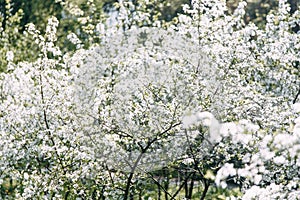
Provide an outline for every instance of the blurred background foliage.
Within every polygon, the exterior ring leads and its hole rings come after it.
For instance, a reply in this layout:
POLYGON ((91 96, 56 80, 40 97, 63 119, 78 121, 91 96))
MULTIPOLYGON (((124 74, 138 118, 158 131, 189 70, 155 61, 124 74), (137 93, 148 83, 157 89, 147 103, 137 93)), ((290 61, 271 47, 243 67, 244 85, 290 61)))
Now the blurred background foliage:
MULTIPOLYGON (((57 33, 58 39, 57 44, 61 49, 63 53, 67 52, 71 52, 75 50, 76 46, 67 40, 67 35, 74 32, 82 42, 82 47, 87 48, 94 43, 99 42, 99 33, 96 26, 107 19, 108 14, 115 10, 114 7, 119 0, 49 0, 45 1, 37 0, 0 0, 0 71, 5 71, 8 63, 7 58, 7 52, 12 51, 14 54, 13 62, 26 61, 34 61, 39 55, 38 45, 34 43, 30 35, 26 33, 26 24, 31 23, 35 24, 36 28, 43 34, 47 21, 50 16, 55 16, 60 22, 59 28, 57 33)), ((190 0, 151 0, 145 5, 143 0, 130 0, 136 9, 150 13, 150 21, 171 22, 178 14, 183 12, 181 4, 191 4, 190 0)), ((246 23, 252 22, 263 28, 266 16, 269 12, 278 8, 278 1, 272 0, 247 0, 247 6, 245 20, 246 23)), ((228 12, 231 13, 237 6, 240 0, 226 0, 229 9, 228 12)), ((295 12, 300 4, 300 0, 288 0, 291 6, 291 13, 295 12)), ((294 30, 299 31, 299 27, 294 30)))

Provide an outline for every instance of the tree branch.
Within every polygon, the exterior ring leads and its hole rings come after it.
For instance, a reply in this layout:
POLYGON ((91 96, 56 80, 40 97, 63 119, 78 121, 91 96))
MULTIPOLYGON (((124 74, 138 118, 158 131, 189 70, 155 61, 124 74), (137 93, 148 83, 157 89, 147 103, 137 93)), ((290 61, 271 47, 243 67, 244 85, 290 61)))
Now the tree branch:
POLYGON ((293 101, 293 104, 295 104, 300 94, 300 86, 298 90, 298 91, 293 101))

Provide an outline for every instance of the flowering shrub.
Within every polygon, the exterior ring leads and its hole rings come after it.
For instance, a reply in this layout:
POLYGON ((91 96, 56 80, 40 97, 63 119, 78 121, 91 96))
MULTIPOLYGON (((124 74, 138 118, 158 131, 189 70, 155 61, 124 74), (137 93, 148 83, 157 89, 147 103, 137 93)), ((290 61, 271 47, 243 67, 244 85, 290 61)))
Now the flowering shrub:
MULTIPOLYGON (((78 36, 74 32, 67 37, 78 48, 74 54, 63 53, 57 44, 57 28, 60 22, 54 17, 50 17, 43 36, 32 23, 27 26, 27 31, 38 45, 40 52, 36 61, 16 64, 10 51, 6 54, 9 70, 1 75, 0 136, 0 181, 2 198, 11 199, 109 199, 160 198, 172 199, 176 197, 189 199, 196 198, 214 198, 269 199, 297 199, 299 195, 299 106, 297 102, 299 93, 299 35, 291 31, 294 26, 299 25, 300 15, 297 11, 290 15, 289 6, 284 0, 280 0, 278 12, 268 15, 265 29, 260 29, 250 22, 247 26, 243 22, 246 4, 242 1, 232 15, 228 14, 225 2, 220 0, 200 1, 194 0, 191 7, 186 4, 183 8, 186 14, 180 14, 174 23, 163 24, 149 17, 145 10, 135 10, 130 3, 121 1, 118 5, 119 15, 116 24, 108 26, 97 21, 101 34, 97 35, 97 43, 93 43, 89 49, 84 49, 78 36), (201 191, 195 193, 195 186, 201 191)), ((89 28, 88 21, 83 24, 89 28)))

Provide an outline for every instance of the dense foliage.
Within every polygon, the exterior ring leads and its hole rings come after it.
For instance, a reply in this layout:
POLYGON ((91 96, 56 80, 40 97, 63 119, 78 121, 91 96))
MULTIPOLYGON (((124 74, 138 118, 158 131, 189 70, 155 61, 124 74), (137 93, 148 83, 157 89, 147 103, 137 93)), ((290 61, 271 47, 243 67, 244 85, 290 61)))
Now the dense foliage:
MULTIPOLYGON (((183 5, 181 14, 168 21, 159 14, 165 9, 151 9, 158 1, 121 1, 114 3, 110 17, 107 21, 99 10, 103 6, 92 1, 76 5, 70 1, 57 1, 55 5, 69 13, 63 18, 56 16, 49 17, 43 31, 32 23, 27 24, 23 34, 16 34, 17 39, 9 40, 14 35, 9 28, 1 30, 4 59, 0 60, 6 73, 0 74, 0 191, 2 199, 209 199, 298 199, 300 195, 299 173, 300 169, 300 105, 298 97, 300 93, 299 65, 300 34, 295 31, 300 23, 300 11, 294 8, 292 13, 290 5, 286 0, 279 0, 277 9, 268 14, 264 25, 245 20, 247 4, 241 1, 231 12, 223 0, 194 0, 189 4, 183 5), (66 34, 67 42, 59 39, 63 34, 60 29, 68 24, 73 24, 66 34), (31 52, 27 45, 32 46, 31 52)), ((16 28, 16 33, 23 30, 19 11, 6 13, 5 24, 16 28)))

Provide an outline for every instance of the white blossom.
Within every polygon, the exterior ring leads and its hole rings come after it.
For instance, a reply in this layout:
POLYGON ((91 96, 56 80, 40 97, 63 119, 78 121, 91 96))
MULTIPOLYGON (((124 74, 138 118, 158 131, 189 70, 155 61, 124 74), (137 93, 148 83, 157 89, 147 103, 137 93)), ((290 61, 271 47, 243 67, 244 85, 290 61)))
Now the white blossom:
POLYGON ((10 62, 12 62, 14 58, 14 53, 12 51, 8 51, 7 53, 6 51, 6 60, 10 62))

